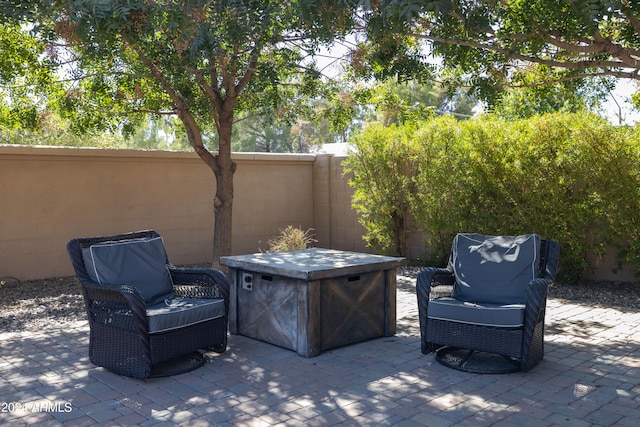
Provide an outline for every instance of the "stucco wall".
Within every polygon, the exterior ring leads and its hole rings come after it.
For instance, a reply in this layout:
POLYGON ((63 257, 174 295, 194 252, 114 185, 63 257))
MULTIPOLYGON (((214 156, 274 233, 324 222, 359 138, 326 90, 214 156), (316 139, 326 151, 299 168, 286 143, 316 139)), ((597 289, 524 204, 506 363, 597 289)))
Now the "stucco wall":
MULTIPOLYGON (((72 237, 108 234, 151 228, 156 229, 164 238, 170 259, 176 264, 205 262, 212 260, 214 176, 210 169, 193 153, 0 146, 0 200, 2 204, 0 219, 0 278, 13 277, 21 280, 73 275, 65 246, 72 237)), ((325 193, 330 187, 329 169, 316 168, 316 156, 240 153, 233 156, 239 167, 234 178, 233 245, 234 254, 255 252, 268 247, 267 241, 288 225, 318 229, 318 245, 345 249, 344 240, 332 246, 331 219, 323 216, 331 213, 327 205, 324 210, 316 211, 315 206, 321 203, 314 190, 324 187, 325 193)), ((327 155, 321 157, 327 166, 338 164, 327 155)), ((349 249, 359 249, 353 243, 349 249)))
MULTIPOLYGON (((155 229, 164 237, 170 259, 175 264, 209 262, 213 256, 213 197, 215 193, 215 179, 211 170, 193 153, 149 151, 0 146, 0 278, 11 277, 21 280, 72 275, 73 271, 66 252, 66 244, 72 237, 111 234, 150 228, 155 229)), ((345 157, 334 155, 236 153, 234 159, 238 166, 234 181, 233 232, 233 254, 253 253, 268 247, 267 241, 289 225, 314 229, 317 246, 337 249, 370 252, 362 240, 364 230, 351 206, 352 191, 341 165, 345 157)), ((601 260, 592 260, 597 269, 592 277, 599 280, 633 280, 633 272, 629 268, 613 272, 614 258, 609 256, 601 260)), ((409 258, 415 258, 424 254, 424 236, 417 233, 409 239, 409 258)))

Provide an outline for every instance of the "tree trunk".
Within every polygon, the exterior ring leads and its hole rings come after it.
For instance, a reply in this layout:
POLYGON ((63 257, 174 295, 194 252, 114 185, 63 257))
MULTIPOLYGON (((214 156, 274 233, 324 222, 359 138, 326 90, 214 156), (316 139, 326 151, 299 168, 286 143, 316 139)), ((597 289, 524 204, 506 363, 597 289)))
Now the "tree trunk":
POLYGON ((212 266, 226 272, 226 268, 221 266, 219 261, 221 256, 230 255, 232 250, 232 219, 233 189, 233 177, 237 165, 231 160, 231 138, 233 123, 233 108, 220 118, 218 130, 219 138, 219 151, 217 155, 209 152, 203 145, 200 130, 192 115, 186 110, 179 111, 179 116, 185 127, 189 141, 195 151, 214 173, 216 181, 216 193, 214 199, 214 229, 212 266))
POLYGON ((231 158, 231 139, 233 123, 233 109, 226 114, 222 114, 220 118, 218 131, 219 141, 219 152, 216 158, 217 166, 214 170, 216 177, 216 194, 214 200, 214 211, 215 215, 213 249, 213 267, 225 271, 226 269, 220 265, 219 260, 221 256, 230 255, 232 251, 232 208, 234 192, 233 185, 233 177, 236 169, 236 165, 231 158))
MULTIPOLYGON (((150 70, 155 79, 160 83, 175 104, 178 116, 184 125, 189 142, 197 154, 212 170, 216 178, 216 194, 214 200, 214 212, 215 218, 212 266, 226 272, 226 268, 222 268, 219 261, 221 256, 230 255, 232 250, 232 215, 233 193, 233 177, 237 165, 231 160, 231 140, 234 117, 234 108, 239 92, 255 75, 254 70, 257 64, 258 55, 256 51, 250 68, 238 86, 235 85, 235 73, 225 76, 228 84, 224 97, 217 91, 213 90, 199 73, 195 73, 198 83, 215 107, 217 114, 213 113, 213 119, 217 115, 216 125, 219 139, 219 150, 217 155, 210 153, 203 144, 201 131, 195 119, 191 113, 188 104, 176 90, 172 87, 156 64, 137 49, 141 59, 150 70)), ((213 83, 217 83, 217 79, 212 79, 213 83)))

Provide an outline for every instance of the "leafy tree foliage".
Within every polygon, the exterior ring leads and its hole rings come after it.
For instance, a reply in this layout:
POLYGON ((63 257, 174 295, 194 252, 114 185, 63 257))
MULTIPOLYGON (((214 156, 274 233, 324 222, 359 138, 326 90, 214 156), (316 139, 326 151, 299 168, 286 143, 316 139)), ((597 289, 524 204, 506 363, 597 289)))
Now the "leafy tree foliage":
POLYGON ((35 104, 42 97, 48 100, 48 95, 60 90, 62 86, 57 83, 55 75, 50 67, 52 63, 45 53, 46 46, 43 41, 33 37, 17 23, 7 22, 0 24, 0 81, 0 126, 5 129, 16 130, 20 129, 33 130, 38 128, 42 112, 47 106, 46 101, 43 107, 35 104))
POLYGON ((507 118, 525 118, 539 114, 557 112, 572 112, 589 111, 599 113, 604 102, 616 85, 611 78, 589 78, 570 80, 563 82, 542 84, 537 82, 543 81, 548 72, 547 66, 533 66, 527 71, 521 70, 513 81, 515 87, 507 88, 501 97, 492 107, 492 112, 507 118))
POLYGON ((309 95, 320 89, 320 73, 309 58, 321 42, 328 42, 341 35, 352 25, 353 10, 346 1, 308 0, 277 1, 271 0, 232 0, 214 1, 192 0, 119 0, 99 1, 79 0, 4 2, 3 14, 21 27, 27 22, 44 42, 56 65, 73 64, 64 68, 73 84, 69 86, 61 104, 69 114, 78 114, 73 123, 85 129, 102 126, 110 119, 125 131, 133 132, 142 114, 176 115, 183 124, 189 144, 215 174, 217 186, 215 198, 214 266, 220 256, 231 253, 231 229, 234 163, 230 157, 233 126, 240 112, 274 111, 283 116, 295 111, 298 94, 309 95), (217 137, 216 152, 207 147, 204 134, 214 128, 217 137))
POLYGON ((16 122, 13 116, 9 118, 10 123, 0 123, 0 144, 38 145, 51 146, 79 147, 116 148, 131 148, 131 145, 124 145, 125 141, 120 137, 107 132, 91 132, 80 135, 71 130, 72 121, 63 118, 51 111, 40 111, 34 107, 33 115, 37 123, 35 128, 21 126, 22 121, 16 122))
POLYGON ((385 52, 417 61, 421 59, 413 46, 420 41, 429 42, 434 54, 441 57, 445 68, 459 71, 451 75, 473 86, 478 96, 488 100, 498 100, 502 88, 512 83, 523 83, 520 73, 532 64, 543 66, 547 73, 539 74, 533 84, 565 82, 586 77, 606 77, 640 79, 640 3, 624 0, 515 0, 511 1, 423 0, 400 2, 393 0, 383 0, 379 2, 367 2, 369 13, 368 34, 376 48, 368 58, 381 68, 411 75, 415 74, 416 67, 398 69, 394 61, 385 67, 385 52))
MULTIPOLYGON (((118 143, 113 147, 131 149, 144 149, 167 150, 186 151, 191 149, 181 122, 176 117, 170 116, 161 116, 157 117, 150 117, 146 120, 140 123, 127 138, 118 138, 118 143)), ((202 136, 206 139, 206 134, 202 136)))
POLYGON ((444 87, 433 82, 421 82, 415 81, 399 82, 396 78, 391 78, 372 86, 371 95, 367 102, 370 111, 365 112, 365 120, 378 122, 388 125, 393 123, 397 124, 421 121, 435 114, 449 113, 463 118, 472 116, 476 100, 466 94, 462 88, 450 94, 444 87))
POLYGON ((238 122, 234 129, 233 151, 246 152, 308 153, 317 151, 326 143, 336 142, 338 136, 337 132, 331 130, 329 121, 321 117, 323 107, 318 106, 310 112, 300 117, 293 124, 285 121, 276 121, 265 115, 255 116, 248 116, 238 122))
POLYGON ((257 152, 296 152, 293 145, 294 137, 291 132, 291 126, 285 124, 281 125, 277 125, 264 116, 250 116, 236 124, 234 131, 234 140, 233 147, 234 151, 257 152))

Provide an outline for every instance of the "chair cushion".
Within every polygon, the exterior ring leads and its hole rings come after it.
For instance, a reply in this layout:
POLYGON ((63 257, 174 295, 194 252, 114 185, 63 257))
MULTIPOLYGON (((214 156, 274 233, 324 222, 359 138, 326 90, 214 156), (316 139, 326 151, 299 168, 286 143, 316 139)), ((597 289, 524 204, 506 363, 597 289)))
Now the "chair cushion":
POLYGON ((495 304, 476 304, 462 301, 451 298, 442 298, 429 301, 427 310, 428 318, 480 325, 498 327, 515 328, 523 326, 525 304, 509 304, 505 305, 495 304))
POLYGON ((487 236, 476 234, 458 234, 454 240, 451 257, 456 280, 453 292, 453 297, 459 300, 480 303, 511 304, 524 304, 526 287, 532 279, 536 278, 539 262, 540 244, 541 238, 536 234, 532 234, 516 236, 487 236))
POLYGON ((178 299, 166 300, 160 303, 147 308, 146 312, 148 317, 150 333, 156 333, 165 332, 195 324, 201 322, 221 317, 225 315, 225 305, 223 299, 203 299, 179 298, 178 299))
POLYGON ((168 298, 172 298, 174 294, 173 284, 167 263, 167 257, 161 237, 102 242, 83 249, 83 256, 89 277, 97 283, 117 285, 126 284, 135 287, 142 295, 147 306, 154 305, 168 298))

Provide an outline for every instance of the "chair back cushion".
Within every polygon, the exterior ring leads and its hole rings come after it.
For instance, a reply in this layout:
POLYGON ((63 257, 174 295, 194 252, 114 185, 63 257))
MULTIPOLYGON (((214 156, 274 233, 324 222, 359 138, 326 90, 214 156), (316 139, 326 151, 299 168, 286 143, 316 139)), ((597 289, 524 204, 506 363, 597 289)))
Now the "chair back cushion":
POLYGON ((134 287, 140 292, 148 306, 158 303, 167 298, 172 298, 174 294, 173 283, 168 268, 168 260, 162 238, 156 237, 104 242, 95 244, 83 249, 83 256, 88 273, 92 280, 98 283, 116 285, 126 284, 134 287))
POLYGON ((486 236, 478 234, 458 234, 454 240, 452 250, 451 259, 456 281, 453 292, 453 297, 459 300, 480 303, 511 304, 521 304, 525 302, 525 293, 528 283, 536 277, 538 272, 541 237, 536 234, 531 234, 516 236, 486 236))

